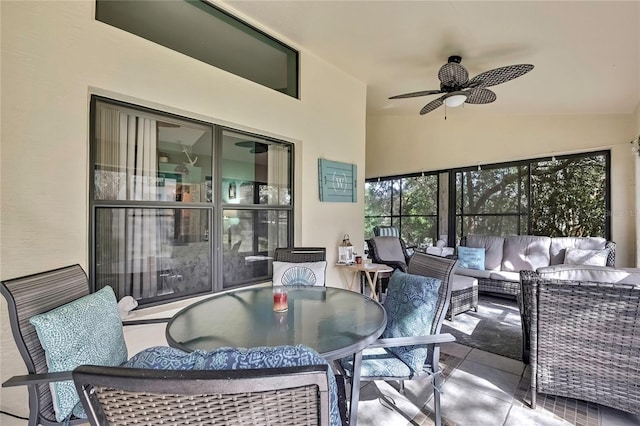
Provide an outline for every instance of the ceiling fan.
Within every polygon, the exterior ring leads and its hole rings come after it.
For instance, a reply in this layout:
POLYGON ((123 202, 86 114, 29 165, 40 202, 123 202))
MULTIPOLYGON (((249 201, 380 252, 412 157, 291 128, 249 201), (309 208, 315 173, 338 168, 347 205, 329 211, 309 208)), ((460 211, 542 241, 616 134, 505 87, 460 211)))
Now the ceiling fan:
POLYGON ((250 153, 255 154, 259 154, 264 153, 268 151, 268 144, 249 140, 243 141, 235 142, 235 145, 241 147, 246 148, 250 148, 250 153))
POLYGON ((510 65, 485 71, 470 79, 468 72, 460 63, 462 60, 461 56, 454 55, 448 58, 448 63, 442 66, 437 74, 441 82, 440 89, 414 92, 393 96, 388 99, 399 99, 417 97, 438 94, 444 95, 428 103, 419 112, 423 115, 432 111, 444 104, 449 107, 457 107, 464 103, 475 104, 483 104, 490 103, 496 100, 496 94, 485 87, 501 84, 526 74, 535 67, 529 64, 510 65))

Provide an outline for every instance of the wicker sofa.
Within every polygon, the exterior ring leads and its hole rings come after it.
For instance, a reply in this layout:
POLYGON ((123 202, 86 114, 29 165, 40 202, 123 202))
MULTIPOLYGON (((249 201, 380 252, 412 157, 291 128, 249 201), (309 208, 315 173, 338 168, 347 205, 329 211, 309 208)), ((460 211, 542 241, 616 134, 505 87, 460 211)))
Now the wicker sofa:
POLYGON ((531 406, 535 409, 537 392, 593 402, 635 414, 640 415, 640 269, 628 270, 594 266, 576 267, 560 265, 545 272, 524 271, 520 272, 522 291, 518 298, 522 320, 525 342, 523 349, 528 350, 531 375, 531 406), (601 280, 602 282, 557 279, 557 278, 581 278, 589 280, 601 280))
POLYGON ((483 293, 491 293, 515 298, 520 293, 519 272, 523 270, 536 270, 541 267, 564 264, 566 249, 593 250, 607 250, 606 266, 615 266, 615 243, 599 237, 553 237, 524 235, 503 237, 479 235, 469 235, 461 237, 460 246, 475 248, 483 248, 485 252, 485 259, 484 270, 472 269, 459 267, 454 274, 470 276, 478 279, 478 292, 483 293))

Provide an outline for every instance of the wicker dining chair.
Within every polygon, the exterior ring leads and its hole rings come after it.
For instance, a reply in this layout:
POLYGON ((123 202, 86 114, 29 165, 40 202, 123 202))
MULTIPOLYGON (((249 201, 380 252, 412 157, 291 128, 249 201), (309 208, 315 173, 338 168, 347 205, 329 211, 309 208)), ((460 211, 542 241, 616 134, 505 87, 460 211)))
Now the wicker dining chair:
POLYGON ((81 366, 74 370, 73 377, 77 390, 90 422, 94 426, 104 426, 114 424, 129 424, 150 425, 165 424, 266 425, 329 425, 329 400, 328 365, 312 365, 291 367, 236 370, 159 370, 118 367, 81 366))
POLYGON ((273 274, 273 279, 274 285, 297 286, 301 286, 315 285, 322 286, 326 285, 326 248, 322 247, 289 247, 287 248, 276 248, 274 253, 273 274), (294 265, 303 263, 306 265, 294 265))
POLYGON ((326 261, 326 248, 322 247, 291 247, 287 248, 275 248, 274 261, 278 261, 296 263, 309 262, 326 261))

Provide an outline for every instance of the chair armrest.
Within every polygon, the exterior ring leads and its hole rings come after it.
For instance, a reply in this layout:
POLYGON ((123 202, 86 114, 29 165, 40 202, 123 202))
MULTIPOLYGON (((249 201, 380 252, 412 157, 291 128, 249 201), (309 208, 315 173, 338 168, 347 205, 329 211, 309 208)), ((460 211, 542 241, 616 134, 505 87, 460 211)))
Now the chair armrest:
POLYGON ((14 376, 2 383, 2 387, 8 387, 39 384, 62 381, 72 380, 72 371, 65 371, 63 372, 59 372, 14 376))
POLYGON ((403 272, 407 272, 408 267, 406 263, 405 262, 397 261, 388 261, 380 260, 379 262, 391 267, 395 270, 395 269, 399 269, 403 272))
POLYGON ((456 340, 454 336, 449 333, 443 333, 443 334, 420 336, 389 338, 378 339, 368 347, 373 348, 379 348, 413 345, 438 344, 442 343, 453 342, 456 340))
POLYGON ((131 320, 126 320, 122 321, 122 326, 139 325, 151 324, 160 323, 164 323, 168 322, 172 319, 170 318, 153 318, 153 319, 131 320))

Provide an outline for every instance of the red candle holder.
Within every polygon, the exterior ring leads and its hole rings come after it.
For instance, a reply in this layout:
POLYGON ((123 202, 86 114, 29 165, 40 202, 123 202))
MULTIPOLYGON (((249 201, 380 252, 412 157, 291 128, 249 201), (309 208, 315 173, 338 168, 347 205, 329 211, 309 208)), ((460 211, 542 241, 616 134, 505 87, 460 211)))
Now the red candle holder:
POLYGON ((276 312, 284 312, 288 310, 288 297, 287 292, 285 287, 281 286, 277 286, 273 288, 273 310, 276 312))

